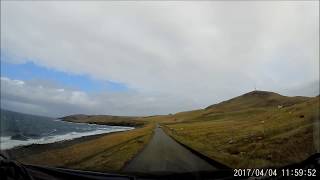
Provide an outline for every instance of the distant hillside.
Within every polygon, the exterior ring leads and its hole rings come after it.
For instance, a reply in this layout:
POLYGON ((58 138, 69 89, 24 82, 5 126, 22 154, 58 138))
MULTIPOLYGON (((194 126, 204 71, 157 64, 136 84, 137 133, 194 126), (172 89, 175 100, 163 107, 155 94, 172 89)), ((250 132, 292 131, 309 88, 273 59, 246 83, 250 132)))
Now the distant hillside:
POLYGON ((121 126, 140 126, 144 124, 145 124, 145 122, 141 120, 139 120, 139 117, 122 116, 102 115, 93 115, 75 114, 77 115, 72 115, 59 118, 65 121, 83 123, 102 124, 106 125, 121 126))
POLYGON ((281 108, 288 107, 293 105, 311 100, 313 98, 307 97, 298 96, 292 97, 284 96, 273 92, 263 91, 254 91, 247 93, 231 99, 215 104, 211 105, 204 109, 195 110, 191 111, 181 112, 174 115, 176 122, 177 120, 184 121, 198 119, 201 117, 206 119, 205 117, 213 115, 217 115, 223 113, 229 113, 239 111, 248 111, 246 112, 255 111, 262 111, 266 108, 281 108))
POLYGON ((222 109, 228 109, 228 111, 234 110, 238 110, 246 108, 250 108, 255 107, 255 108, 260 107, 281 106, 288 106, 303 102, 311 99, 312 98, 299 96, 293 97, 283 96, 279 94, 273 92, 261 91, 253 91, 242 95, 220 103, 209 106, 205 109, 208 110, 217 108, 222 109))

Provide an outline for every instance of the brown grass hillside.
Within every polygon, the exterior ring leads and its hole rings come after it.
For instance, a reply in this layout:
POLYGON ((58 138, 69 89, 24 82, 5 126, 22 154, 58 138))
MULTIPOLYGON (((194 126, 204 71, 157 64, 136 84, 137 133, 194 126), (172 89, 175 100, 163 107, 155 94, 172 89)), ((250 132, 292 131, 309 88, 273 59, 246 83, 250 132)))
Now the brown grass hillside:
POLYGON ((76 115, 72 115, 59 118, 65 121, 81 123, 86 123, 99 124, 117 126, 135 126, 135 127, 144 125, 147 122, 143 120, 143 119, 139 117, 127 116, 120 116, 102 115, 86 115, 80 114, 76 115))
POLYGON ((210 106, 205 109, 187 112, 178 113, 171 116, 166 124, 166 132, 177 140, 211 158, 232 167, 261 167, 280 166, 300 161, 319 150, 319 97, 310 98, 306 97, 287 97, 274 93, 262 91, 254 91, 221 103, 210 106))

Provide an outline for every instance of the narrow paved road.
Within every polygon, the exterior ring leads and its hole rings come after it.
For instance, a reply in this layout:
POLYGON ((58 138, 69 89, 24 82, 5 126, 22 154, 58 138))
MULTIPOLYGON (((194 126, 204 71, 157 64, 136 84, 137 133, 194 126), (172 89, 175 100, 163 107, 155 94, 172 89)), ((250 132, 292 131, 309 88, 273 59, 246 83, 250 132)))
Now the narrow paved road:
POLYGON ((128 165, 124 167, 123 171, 128 172, 142 172, 146 173, 155 172, 187 172, 202 171, 213 170, 217 169, 202 159, 195 155, 168 136, 164 132, 160 127, 156 127, 154 131, 154 135, 143 151, 136 156, 128 165))

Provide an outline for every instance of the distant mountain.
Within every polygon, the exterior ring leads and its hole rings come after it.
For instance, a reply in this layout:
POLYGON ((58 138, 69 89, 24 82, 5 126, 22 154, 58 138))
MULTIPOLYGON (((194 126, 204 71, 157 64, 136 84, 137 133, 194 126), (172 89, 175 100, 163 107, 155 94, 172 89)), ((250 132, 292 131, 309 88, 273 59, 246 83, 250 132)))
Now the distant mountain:
POLYGON ((76 115, 71 115, 59 118, 65 121, 81 123, 85 123, 100 124, 116 126, 139 126, 144 124, 143 120, 142 120, 138 117, 125 116, 121 116, 103 115, 90 115, 78 114, 74 114, 76 115))
POLYGON ((281 95, 273 92, 263 91, 253 91, 242 95, 220 103, 209 106, 205 108, 206 110, 215 109, 226 109, 229 111, 234 110, 238 110, 247 108, 251 108, 277 106, 288 106, 310 100, 312 98, 308 97, 304 97, 300 96, 290 97, 281 95))
POLYGON ((281 95, 273 92, 263 91, 253 91, 248 93, 247 93, 231 99, 215 104, 209 106, 204 109, 195 110, 191 111, 181 112, 175 114, 171 117, 176 121, 205 120, 210 119, 214 115, 225 113, 239 112, 241 111, 245 112, 246 111, 259 111, 263 109, 270 108, 282 108, 306 102, 314 99, 317 97, 304 97, 300 96, 290 97, 281 95))
POLYGON ((91 117, 91 115, 79 114, 75 114, 73 115, 65 116, 58 119, 61 119, 65 121, 76 122, 81 122, 85 119, 87 119, 91 117))

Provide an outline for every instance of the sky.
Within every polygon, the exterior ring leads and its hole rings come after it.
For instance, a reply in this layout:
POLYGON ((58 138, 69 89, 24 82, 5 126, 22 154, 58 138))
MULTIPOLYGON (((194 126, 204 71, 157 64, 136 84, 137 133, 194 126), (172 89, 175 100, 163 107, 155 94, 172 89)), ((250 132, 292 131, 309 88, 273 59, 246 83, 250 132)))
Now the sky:
POLYGON ((319 96, 319 1, 231 1, 227 2, 217 1, 168 1, 164 2, 154 1, 148 2, 122 1, 118 2, 106 1, 50 1, 40 2, 36 1, 20 2, 1 1, 1 108, 27 113, 57 117, 74 114, 151 115, 172 113, 202 108, 257 89, 271 91, 290 96, 319 96))

